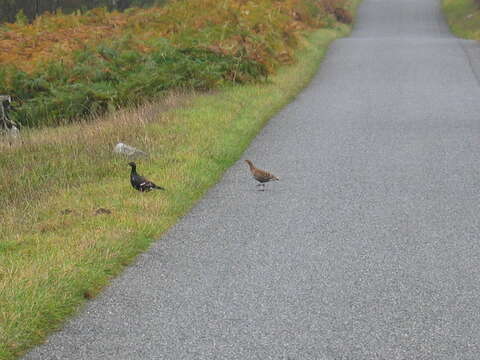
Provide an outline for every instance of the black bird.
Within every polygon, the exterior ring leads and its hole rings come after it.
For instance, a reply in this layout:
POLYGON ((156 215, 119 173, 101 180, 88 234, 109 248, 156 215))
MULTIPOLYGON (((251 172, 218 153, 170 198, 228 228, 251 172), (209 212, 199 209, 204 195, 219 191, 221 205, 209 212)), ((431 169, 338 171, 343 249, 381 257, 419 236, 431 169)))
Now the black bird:
POLYGON ((136 171, 136 163, 134 162, 129 162, 131 163, 127 164, 131 166, 131 171, 130 180, 132 187, 139 191, 144 192, 148 192, 152 190, 152 189, 165 190, 165 189, 155 184, 144 177, 139 175, 136 171))

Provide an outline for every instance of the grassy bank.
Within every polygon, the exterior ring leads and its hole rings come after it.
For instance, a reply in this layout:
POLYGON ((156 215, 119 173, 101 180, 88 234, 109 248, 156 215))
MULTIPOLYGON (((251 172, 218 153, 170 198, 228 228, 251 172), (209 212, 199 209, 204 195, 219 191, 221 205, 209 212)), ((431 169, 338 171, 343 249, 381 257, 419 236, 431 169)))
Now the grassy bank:
POLYGON ((480 1, 472 0, 443 0, 442 7, 448 23, 453 33, 457 36, 462 38, 480 40, 480 1))
POLYGON ((218 92, 196 96, 178 93, 139 108, 112 113, 100 121, 26 131, 23 145, 0 145, 0 201, 4 206, 0 207, 0 349, 0 359, 12 359, 43 340, 48 332, 54 330, 87 299, 92 297, 115 275, 189 210, 208 188, 217 182, 224 171, 236 161, 266 121, 295 96, 308 82, 316 71, 329 43, 337 37, 347 34, 349 27, 337 24, 335 28, 318 30, 305 40, 297 55, 298 63, 281 68, 267 83, 225 87, 218 92), (140 172, 165 187, 168 191, 143 194, 133 191, 129 185, 127 160, 113 155, 112 148, 118 140, 146 150, 151 156, 138 162, 140 172), (98 209, 109 209, 107 213, 98 209))

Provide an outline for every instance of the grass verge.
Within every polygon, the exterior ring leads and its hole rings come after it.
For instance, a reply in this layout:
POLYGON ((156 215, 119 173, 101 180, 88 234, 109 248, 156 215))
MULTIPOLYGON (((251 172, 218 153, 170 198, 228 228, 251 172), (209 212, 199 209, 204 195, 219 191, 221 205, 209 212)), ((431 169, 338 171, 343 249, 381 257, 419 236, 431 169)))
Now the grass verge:
MULTIPOLYGON (((0 272, 0 360, 13 359, 44 339, 48 332, 58 328, 64 319, 75 312, 85 300, 94 296, 114 276, 189 210, 208 188, 217 182, 224 171, 236 161, 267 120, 294 97, 312 78, 332 39, 348 34, 349 27, 340 24, 336 29, 315 31, 305 42, 298 54, 298 63, 282 68, 270 83, 230 87, 213 94, 195 96, 184 94, 172 95, 163 101, 146 105, 137 109, 118 112, 101 121, 67 126, 53 129, 38 129, 26 134, 23 146, 0 145, 0 168, 2 172, 0 187, 0 272), (134 192, 129 186, 127 161, 112 154, 112 148, 120 140, 150 152, 149 158, 139 161, 140 171, 169 190, 146 194, 134 192), (110 210, 110 214, 96 212, 101 208, 110 210)), ((353 0, 352 7, 360 2, 353 0)))
POLYGON ((451 30, 456 36, 467 39, 480 40, 480 2, 473 0, 443 0, 442 5, 443 10, 451 30))

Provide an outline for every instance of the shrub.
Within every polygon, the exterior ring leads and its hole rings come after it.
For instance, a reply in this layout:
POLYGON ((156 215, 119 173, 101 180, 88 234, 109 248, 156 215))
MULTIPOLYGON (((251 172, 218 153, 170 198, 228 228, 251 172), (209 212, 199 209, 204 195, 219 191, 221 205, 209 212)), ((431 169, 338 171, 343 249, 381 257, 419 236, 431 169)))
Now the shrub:
POLYGON ((345 0, 320 0, 321 7, 325 10, 324 11, 330 14, 334 15, 335 11, 335 9, 340 8, 345 8, 345 0))
POLYGON ((184 89, 209 90, 228 82, 240 83, 265 78, 268 74, 266 67, 262 64, 246 58, 240 58, 201 48, 189 48, 179 49, 164 41, 158 41, 150 53, 143 53, 115 46, 125 46, 124 40, 107 47, 105 44, 95 48, 78 51, 74 54, 74 66, 69 68, 57 63, 53 64, 41 71, 30 74, 20 70, 13 70, 9 77, 4 72, 0 72, 0 87, 18 99, 16 110, 12 115, 21 124, 30 126, 55 125, 100 113, 129 104, 140 102, 172 89, 184 89))
POLYGON ((353 18, 350 12, 347 10, 343 8, 336 8, 334 14, 337 20, 342 23, 346 24, 350 24, 353 22, 353 18))
POLYGON ((133 8, 124 13, 109 12, 105 9, 94 9, 85 13, 45 15, 39 17, 31 24, 9 24, 0 29, 0 92, 13 94, 17 111, 12 114, 21 124, 33 126, 54 125, 143 100, 176 88, 189 88, 199 90, 209 90, 229 82, 239 83, 263 80, 281 64, 293 62, 295 50, 303 33, 311 29, 326 26, 326 16, 332 16, 343 22, 351 22, 351 16, 342 8, 344 0, 258 0, 254 2, 242 0, 198 0, 194 1, 174 1, 163 7, 147 9, 133 8))

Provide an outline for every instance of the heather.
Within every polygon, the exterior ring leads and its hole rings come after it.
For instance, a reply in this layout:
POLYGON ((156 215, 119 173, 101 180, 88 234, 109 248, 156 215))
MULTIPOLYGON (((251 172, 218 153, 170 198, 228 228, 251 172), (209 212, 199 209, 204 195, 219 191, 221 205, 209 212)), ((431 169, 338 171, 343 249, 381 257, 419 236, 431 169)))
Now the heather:
POLYGON ((265 81, 280 65, 295 62, 294 52, 309 31, 329 26, 339 19, 349 22, 341 1, 289 0, 262 0, 258 1, 232 0, 199 0, 195 1, 174 1, 162 7, 128 9, 124 12, 112 11, 100 8, 71 14, 46 14, 38 17, 31 23, 22 20, 0 27, 0 93, 12 95, 15 101, 12 116, 20 124, 30 126, 53 126, 98 115, 127 105, 138 104, 174 90, 211 90, 229 84, 265 81))

